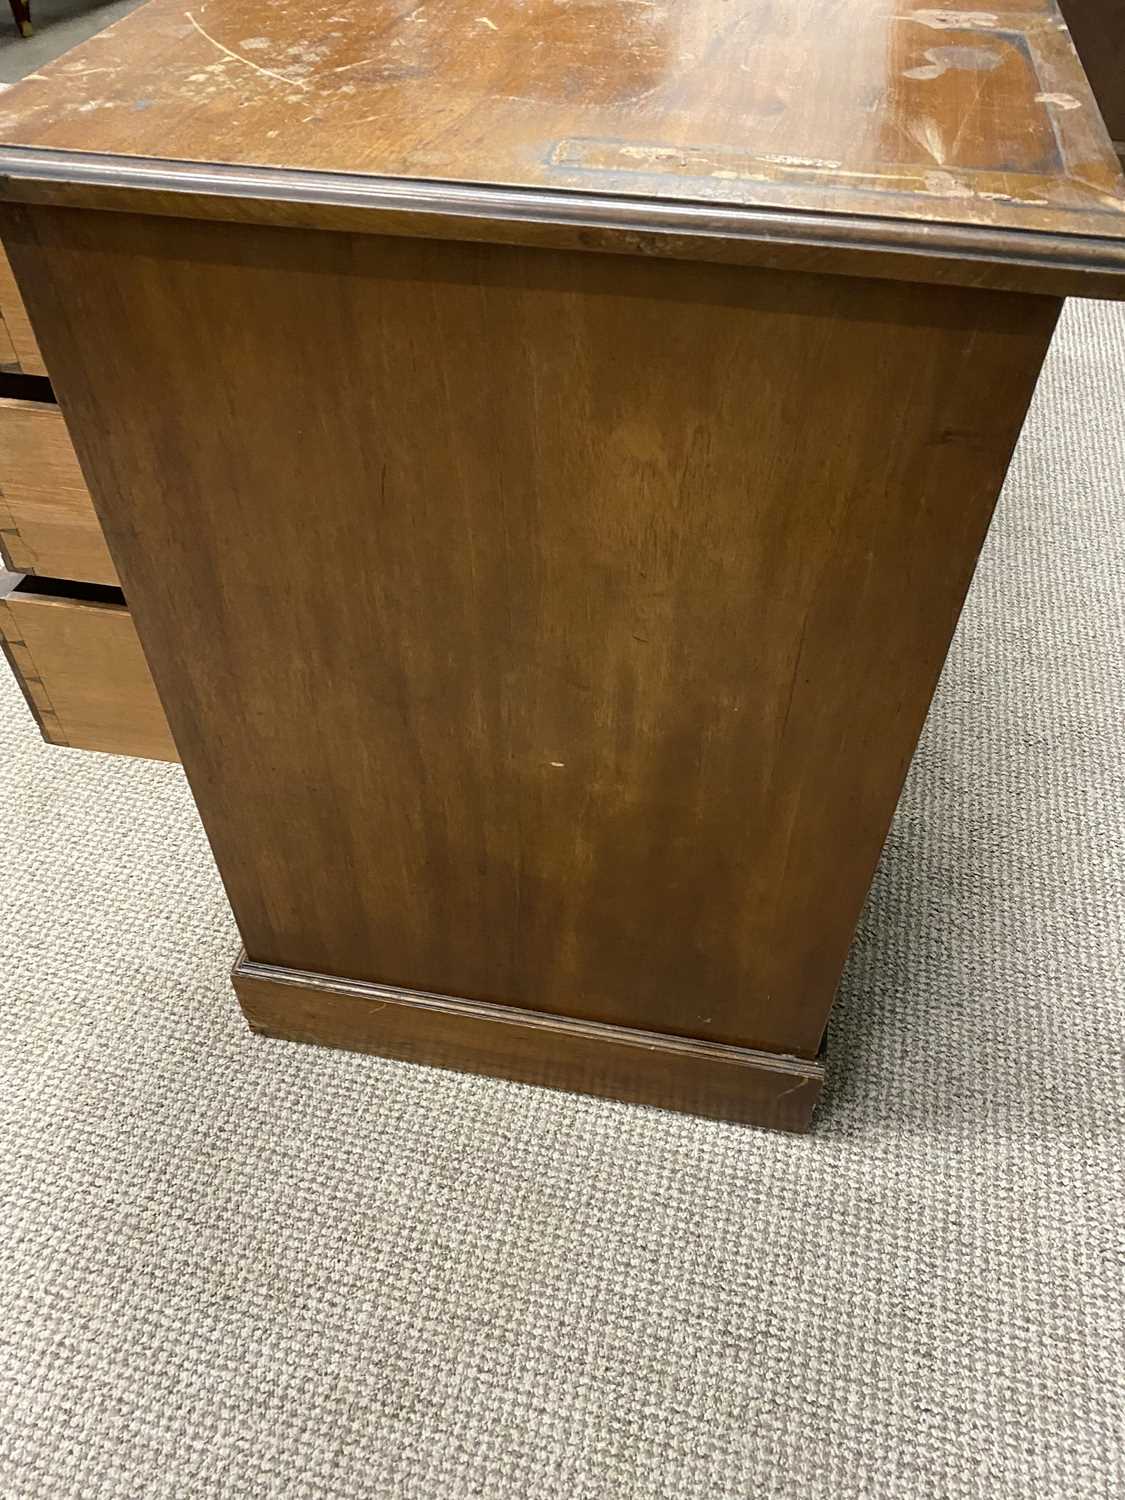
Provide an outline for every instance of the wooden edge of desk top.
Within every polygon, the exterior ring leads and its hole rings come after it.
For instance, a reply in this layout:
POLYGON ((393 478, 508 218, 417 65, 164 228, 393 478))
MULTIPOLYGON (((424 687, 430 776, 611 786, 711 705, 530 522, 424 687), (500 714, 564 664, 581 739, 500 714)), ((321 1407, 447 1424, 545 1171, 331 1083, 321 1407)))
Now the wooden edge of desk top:
POLYGON ((562 190, 138 158, 54 149, 0 146, 0 202, 74 207, 302 228, 586 250, 1040 293, 1125 299, 1125 239, 867 215, 747 206, 562 190))

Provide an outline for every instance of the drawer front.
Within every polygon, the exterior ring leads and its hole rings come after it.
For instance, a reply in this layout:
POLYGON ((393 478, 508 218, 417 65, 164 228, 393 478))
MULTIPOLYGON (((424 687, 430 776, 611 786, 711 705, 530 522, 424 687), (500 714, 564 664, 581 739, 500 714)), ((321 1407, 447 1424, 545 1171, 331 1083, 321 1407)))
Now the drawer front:
POLYGON ((10 264, 5 253, 0 248, 0 319, 3 323, 3 334, 0 338, 0 363, 30 375, 46 376, 47 372, 10 264))
POLYGON ((0 633, 6 653, 45 738, 53 744, 166 760, 179 759, 127 607, 107 597, 118 590, 72 590, 54 581, 25 578, 0 600, 0 633))
POLYGON ((0 398, 0 547, 11 570, 102 584, 117 584, 117 577, 60 408, 52 403, 0 398))

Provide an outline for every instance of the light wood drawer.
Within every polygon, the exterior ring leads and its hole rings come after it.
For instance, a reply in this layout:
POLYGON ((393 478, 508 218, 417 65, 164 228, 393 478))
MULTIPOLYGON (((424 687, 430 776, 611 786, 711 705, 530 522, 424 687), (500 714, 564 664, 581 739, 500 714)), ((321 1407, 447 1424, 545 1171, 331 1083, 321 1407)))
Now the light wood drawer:
POLYGON ((24 374, 45 376, 47 372, 8 258, 0 247, 0 319, 4 325, 0 336, 0 366, 15 367, 24 374))
POLYGON ((11 570, 96 583, 117 584, 118 580, 60 408, 52 403, 0 398, 0 548, 11 570))
POLYGON ((120 601, 120 590, 80 586, 28 576, 16 582, 0 600, 0 635, 7 655, 45 738, 54 744, 166 760, 179 759, 128 609, 120 601))

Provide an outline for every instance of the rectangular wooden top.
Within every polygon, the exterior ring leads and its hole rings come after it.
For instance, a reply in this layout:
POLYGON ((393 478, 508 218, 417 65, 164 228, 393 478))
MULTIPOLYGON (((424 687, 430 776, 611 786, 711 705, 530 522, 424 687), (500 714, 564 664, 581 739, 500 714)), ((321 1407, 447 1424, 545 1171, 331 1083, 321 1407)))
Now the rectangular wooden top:
POLYGON ((155 211, 171 212, 166 195, 238 198, 242 218, 253 201, 365 203, 374 210, 444 204, 480 223, 515 216, 606 226, 616 210, 621 233, 672 233, 689 225, 723 243, 758 224, 764 237, 823 233, 817 243, 995 263, 1053 265, 1114 277, 1125 271, 1125 183, 1055 0, 988 0, 991 10, 940 10, 912 0, 425 0, 152 0, 2 97, 0 104, 1 192, 10 199, 131 205, 127 193, 147 186, 155 211))

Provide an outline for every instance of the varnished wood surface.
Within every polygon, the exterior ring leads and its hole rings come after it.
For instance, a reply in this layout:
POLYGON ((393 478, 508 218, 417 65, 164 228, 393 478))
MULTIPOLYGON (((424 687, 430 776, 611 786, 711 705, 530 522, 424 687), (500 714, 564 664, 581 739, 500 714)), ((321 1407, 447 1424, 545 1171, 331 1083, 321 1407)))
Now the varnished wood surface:
POLYGON ((987 10, 943 10, 904 0, 629 0, 495 0, 422 0, 336 0, 319 11, 262 0, 153 0, 0 99, 0 143, 72 151, 578 191, 638 197, 1036 230, 1120 240, 1125 233, 1125 184, 1055 0, 1004 0, 987 10))
POLYGON ((1125 0, 1063 0, 1062 7, 1073 40, 1091 85, 1109 134, 1120 158, 1125 158, 1125 0))
POLYGON ((341 174, 301 173, 275 168, 219 167, 0 146, 0 199, 12 204, 73 207, 226 222, 442 239, 663 258, 790 271, 808 271, 1050 295, 1119 298, 1125 295, 1125 239, 847 214, 790 213, 774 208, 521 188, 503 188, 341 174))
POLYGON ((244 1013, 252 1029, 265 1035, 371 1053, 386 1057, 697 1114, 706 1117, 794 1131, 807 1131, 823 1084, 824 1069, 819 1062, 572 1020, 448 997, 420 994, 251 963, 243 954, 231 975, 244 1013))
POLYGON ((62 746, 175 761, 178 757, 128 610, 121 604, 92 597, 97 591, 81 591, 77 585, 52 586, 28 579, 0 599, 0 631, 6 654, 46 740, 62 746))
POLYGON ((835 985, 1058 309, 1050 299, 586 255, 230 226, 42 208, 11 217, 7 238, 250 956, 284 966, 753 1047, 816 1055, 835 985))
POLYGON ((0 309, 0 370, 7 372, 19 370, 18 360, 11 337, 3 320, 2 311, 0 309))
POLYGON ((2 358, 0 363, 7 363, 10 358, 19 371, 27 375, 44 376, 46 371, 27 313, 7 256, 0 246, 0 319, 3 323, 2 358))
POLYGON ((117 584, 117 577, 60 408, 52 403, 0 398, 0 551, 14 570, 95 583, 117 584))

